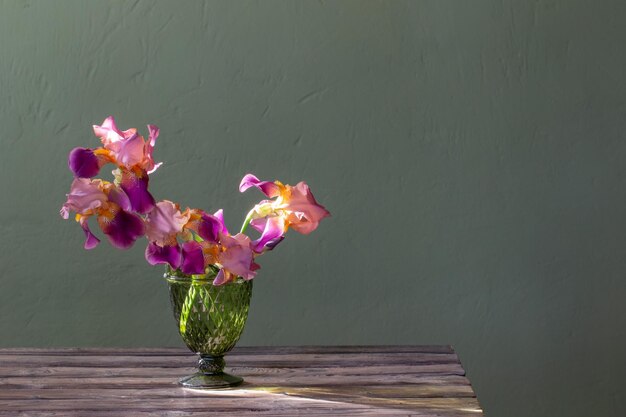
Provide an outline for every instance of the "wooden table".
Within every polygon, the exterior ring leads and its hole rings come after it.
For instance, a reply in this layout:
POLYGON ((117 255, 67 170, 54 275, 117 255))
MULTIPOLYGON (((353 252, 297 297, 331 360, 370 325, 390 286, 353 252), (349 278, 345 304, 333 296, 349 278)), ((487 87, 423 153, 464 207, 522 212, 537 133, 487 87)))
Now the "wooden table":
POLYGON ((87 349, 77 348, 55 349, 0 349, 0 416, 66 416, 71 415, 120 417, 157 415, 162 416, 296 416, 482 416, 482 411, 458 358, 450 346, 344 346, 338 347, 237 347, 226 357, 228 371, 245 378, 244 384, 237 388, 226 390, 191 390, 177 386, 177 379, 195 371, 196 356, 181 348, 145 349, 87 349))

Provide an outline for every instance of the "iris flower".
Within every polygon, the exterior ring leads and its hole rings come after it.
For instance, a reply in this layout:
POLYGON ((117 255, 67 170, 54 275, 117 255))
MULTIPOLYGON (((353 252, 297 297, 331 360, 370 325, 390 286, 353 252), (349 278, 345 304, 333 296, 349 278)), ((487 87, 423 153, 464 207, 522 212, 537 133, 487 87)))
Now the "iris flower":
POLYGON ((155 144, 159 134, 158 126, 148 125, 149 137, 148 141, 138 134, 136 129, 132 128, 121 132, 117 127, 113 118, 111 115, 103 121, 102 125, 94 125, 93 130, 95 135, 100 138, 104 149, 108 150, 118 165, 127 169, 138 167, 150 174, 154 172, 162 163, 155 164, 153 157, 153 152, 155 144))
POLYGON ((225 225, 222 209, 212 215, 196 209, 192 210, 191 219, 186 228, 197 234, 198 245, 202 251, 205 264, 218 266, 220 270, 214 280, 214 285, 222 285, 231 281, 238 276, 248 280, 253 278, 260 267, 254 261, 255 254, 249 237, 241 233, 234 236, 230 235, 225 225))
POLYGON ((140 217, 130 212, 130 201, 123 190, 111 183, 97 179, 93 180, 85 178, 75 178, 72 184, 66 201, 60 211, 62 217, 68 220, 70 211, 77 213, 75 219, 81 225, 86 237, 84 249, 92 249, 97 246, 100 241, 90 230, 88 222, 90 217, 95 216, 101 229, 107 236, 112 245, 122 249, 129 248, 138 238, 144 234, 144 223, 140 217))
POLYGON ((178 241, 179 236, 188 239, 192 237, 186 230, 193 213, 189 208, 182 212, 177 204, 170 201, 165 200, 155 204, 153 209, 146 215, 146 235, 149 241, 145 254, 147 262, 153 265, 160 264, 168 264, 174 269, 180 268, 184 274, 204 274, 206 266, 201 246, 196 241, 187 241, 181 246, 178 241))
POLYGON ((222 285, 232 281, 239 276, 246 280, 251 280, 255 275, 260 266, 254 262, 255 253, 252 248, 252 243, 249 237, 241 233, 232 236, 227 234, 220 234, 218 243, 213 243, 206 241, 200 243, 203 250, 205 261, 209 264, 217 265, 220 269, 213 282, 214 285, 222 285))
POLYGON ((155 171, 161 164, 156 164, 153 159, 153 150, 160 130, 154 125, 148 125, 149 137, 148 142, 133 128, 121 132, 117 127, 114 119, 111 115, 100 125, 93 125, 94 134, 101 139, 103 147, 93 149, 80 147, 73 149, 70 153, 68 161, 69 167, 77 178, 92 178, 98 174, 103 165, 112 163, 118 166, 116 172, 116 181, 128 196, 132 210, 142 214, 148 213, 154 206, 155 200, 148 191, 149 174, 155 171))
POLYGON ((305 182, 300 182, 295 186, 285 185, 278 181, 262 181, 252 174, 248 174, 243 177, 239 189, 241 193, 254 186, 273 200, 263 200, 252 209, 248 215, 241 231, 245 231, 248 224, 262 233, 261 237, 253 242, 253 247, 256 252, 272 249, 283 239, 286 232, 289 228, 303 234, 309 234, 317 228, 321 220, 331 214, 316 201, 308 186, 305 182))
POLYGON ((212 215, 201 210, 197 209, 192 209, 190 215, 190 219, 186 227, 188 229, 194 232, 202 241, 206 241, 212 243, 217 243, 221 234, 228 234, 228 231, 224 223, 223 212, 221 209, 212 215))
POLYGON ((178 206, 170 201, 165 200, 155 204, 153 208, 146 216, 146 235, 149 241, 145 254, 147 262, 152 265, 168 263, 174 269, 179 268, 182 262, 182 252, 177 240, 177 235, 182 232, 184 225, 189 221, 189 213, 182 214, 178 206))

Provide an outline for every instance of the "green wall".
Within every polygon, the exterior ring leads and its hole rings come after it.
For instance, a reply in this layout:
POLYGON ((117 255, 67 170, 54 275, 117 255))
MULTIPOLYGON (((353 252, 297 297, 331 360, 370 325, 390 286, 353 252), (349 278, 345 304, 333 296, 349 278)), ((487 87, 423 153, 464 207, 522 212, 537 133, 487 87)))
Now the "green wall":
POLYGON ((154 123, 162 129, 155 156, 166 164, 151 179, 154 196, 209 210, 225 209, 229 226, 235 227, 260 194, 238 194, 239 179, 247 172, 290 183, 305 179, 334 216, 310 236, 291 235, 276 251, 262 258, 251 313, 242 344, 452 344, 457 349, 483 406, 490 416, 621 416, 626 404, 626 256, 626 28, 625 2, 543 1, 319 1, 211 2, 189 1, 40 1, 0 2, 0 346, 148 346, 181 345, 171 314, 161 269, 148 266, 143 259, 144 242, 125 253, 103 244, 92 252, 83 251, 81 228, 57 215, 71 180, 65 157, 74 146, 97 146, 90 127, 112 113, 123 128, 154 123))

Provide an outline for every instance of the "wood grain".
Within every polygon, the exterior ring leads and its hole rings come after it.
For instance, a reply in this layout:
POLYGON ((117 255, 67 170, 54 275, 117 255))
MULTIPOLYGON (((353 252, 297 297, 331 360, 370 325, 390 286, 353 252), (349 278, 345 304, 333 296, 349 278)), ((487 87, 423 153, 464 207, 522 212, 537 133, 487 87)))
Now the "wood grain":
POLYGON ((189 390, 176 385, 178 378, 194 372, 196 356, 180 348, 144 349, 66 348, 44 349, 13 348, 0 350, 0 416, 31 416, 40 417, 77 415, 102 416, 249 416, 253 415, 272 416, 482 416, 482 411, 458 358, 450 346, 340 346, 326 347, 305 346, 301 347, 236 347, 227 357, 227 371, 243 377, 246 381, 241 387, 229 390, 189 390))

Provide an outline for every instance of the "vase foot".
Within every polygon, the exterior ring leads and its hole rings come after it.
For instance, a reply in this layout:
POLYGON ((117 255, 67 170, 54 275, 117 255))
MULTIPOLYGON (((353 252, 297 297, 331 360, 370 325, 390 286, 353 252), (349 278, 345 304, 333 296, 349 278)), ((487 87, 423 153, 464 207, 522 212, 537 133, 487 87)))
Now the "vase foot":
POLYGON ((206 374, 198 372, 183 378, 178 382, 183 386, 188 388, 205 389, 214 389, 227 388, 237 386, 243 382, 243 378, 225 373, 210 374, 206 374))

